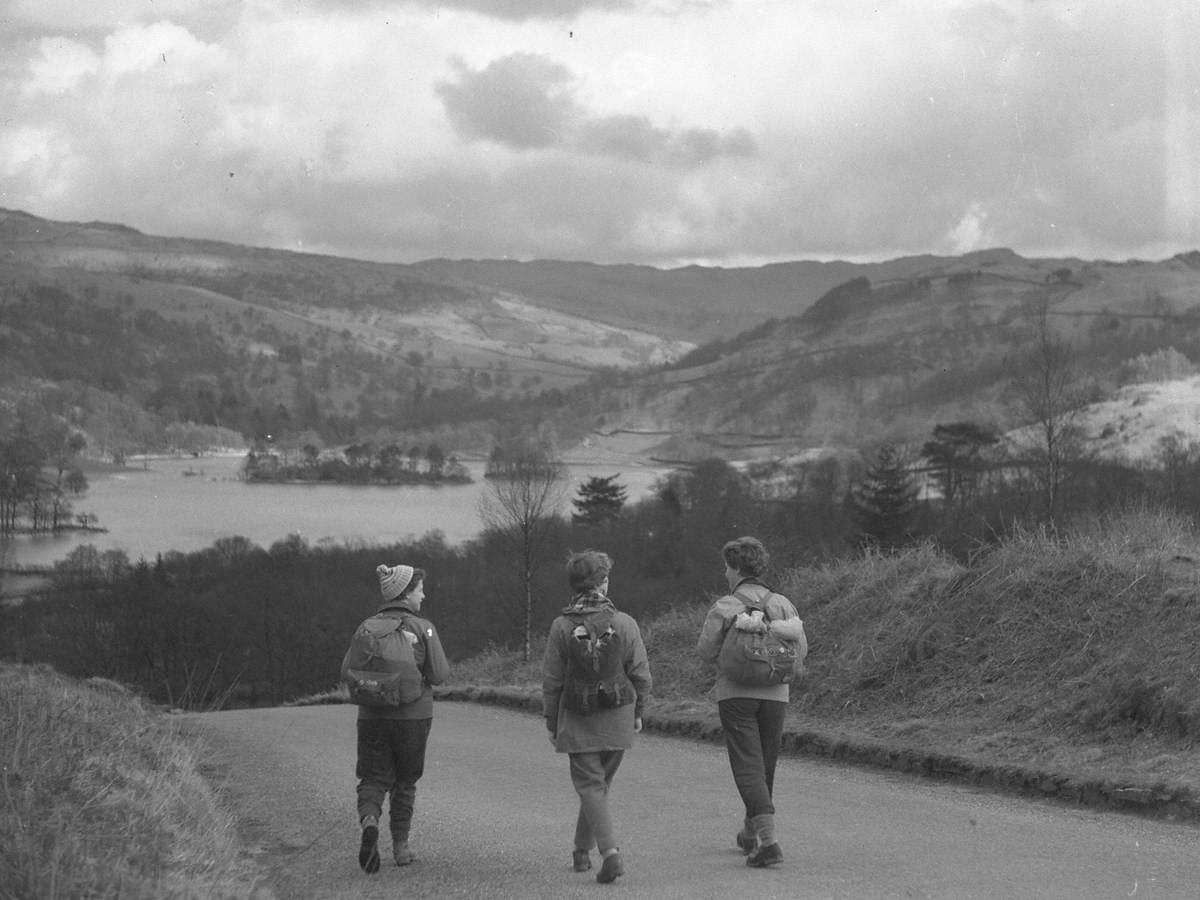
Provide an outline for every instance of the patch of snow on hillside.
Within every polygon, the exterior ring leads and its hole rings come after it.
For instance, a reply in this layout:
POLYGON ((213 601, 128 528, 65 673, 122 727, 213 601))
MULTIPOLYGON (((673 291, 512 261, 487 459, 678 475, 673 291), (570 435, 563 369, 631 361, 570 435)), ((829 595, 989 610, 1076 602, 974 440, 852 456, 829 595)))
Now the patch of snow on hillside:
POLYGON ((1083 412, 1080 424, 1085 428, 1094 448, 1101 456, 1127 462, 1151 462, 1157 457, 1161 439, 1174 434, 1185 444, 1200 440, 1200 375, 1187 378, 1164 382, 1129 385, 1120 389, 1112 399, 1089 406, 1083 412))

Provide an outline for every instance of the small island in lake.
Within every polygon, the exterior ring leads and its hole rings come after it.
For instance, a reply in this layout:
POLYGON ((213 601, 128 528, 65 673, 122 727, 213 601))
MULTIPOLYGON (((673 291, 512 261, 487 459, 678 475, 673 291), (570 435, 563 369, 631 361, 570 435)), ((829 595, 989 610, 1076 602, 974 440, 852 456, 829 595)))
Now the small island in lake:
POLYGON ((376 451, 369 443, 355 443, 339 451, 323 451, 309 444, 296 455, 275 448, 252 450, 247 454, 242 470, 243 479, 252 482, 311 484, 317 483, 387 485, 468 484, 473 480, 466 466, 454 455, 448 455, 436 444, 423 448, 414 447, 405 453, 397 444, 390 444, 376 451))

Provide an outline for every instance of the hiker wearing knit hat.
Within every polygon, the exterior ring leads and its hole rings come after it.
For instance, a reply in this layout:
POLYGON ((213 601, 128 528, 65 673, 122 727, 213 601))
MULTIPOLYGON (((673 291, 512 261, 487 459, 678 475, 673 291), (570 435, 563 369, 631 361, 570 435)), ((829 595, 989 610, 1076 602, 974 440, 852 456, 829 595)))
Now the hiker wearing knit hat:
POLYGON ((427 741, 433 714, 432 685, 444 683, 450 668, 434 624, 421 616, 426 572, 412 566, 379 564, 375 570, 382 600, 376 613, 360 625, 342 662, 342 679, 355 685, 394 686, 394 692, 380 691, 384 699, 352 694, 359 706, 357 726, 357 806, 361 832, 358 863, 369 875, 378 872, 380 864, 378 840, 384 800, 387 796, 395 864, 405 866, 415 859, 408 845, 417 784, 423 773, 427 741))
POLYGON ((393 600, 403 594, 413 581, 415 571, 413 567, 405 565, 399 565, 391 567, 381 563, 376 570, 379 579, 382 598, 385 602, 393 600))

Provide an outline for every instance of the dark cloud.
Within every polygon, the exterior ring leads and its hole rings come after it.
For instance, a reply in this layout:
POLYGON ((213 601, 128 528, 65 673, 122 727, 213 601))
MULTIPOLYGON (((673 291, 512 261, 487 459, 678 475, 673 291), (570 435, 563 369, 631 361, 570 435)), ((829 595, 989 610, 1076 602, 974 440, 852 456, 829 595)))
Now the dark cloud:
POLYGON ((481 71, 471 71, 460 60, 453 63, 458 80, 437 82, 435 88, 457 133, 466 140, 487 139, 518 149, 543 148, 563 143, 564 134, 579 113, 571 93, 573 78, 570 72, 562 65, 532 54, 516 54, 493 62, 481 71))
POLYGON ((645 163, 663 163, 690 166, 704 165, 721 157, 751 157, 756 155, 755 140, 745 129, 736 129, 725 134, 711 129, 691 128, 676 132, 658 127, 642 116, 622 115, 592 119, 582 124, 575 147, 581 151, 645 163))
POLYGON ((462 61, 454 60, 455 81, 440 81, 434 86, 458 135, 467 140, 490 140, 515 149, 538 149, 556 147, 623 160, 689 167, 703 165, 722 157, 751 157, 757 154, 754 138, 743 128, 724 133, 703 127, 672 130, 656 126, 645 116, 625 115, 590 117, 574 98, 574 77, 566 67, 545 57, 528 54, 517 54, 494 61, 481 71, 470 70, 462 61))

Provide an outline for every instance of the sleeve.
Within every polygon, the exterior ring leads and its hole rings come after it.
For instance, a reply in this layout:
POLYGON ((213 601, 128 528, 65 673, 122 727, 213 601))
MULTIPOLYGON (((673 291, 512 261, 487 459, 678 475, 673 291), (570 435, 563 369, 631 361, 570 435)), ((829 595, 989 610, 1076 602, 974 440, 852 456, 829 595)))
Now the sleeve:
POLYGON ((432 685, 440 685, 446 681, 450 673, 450 667, 435 627, 427 621, 422 624, 425 632, 423 636, 426 648, 426 657, 422 668, 425 679, 432 685))
POLYGON ((356 651, 356 642, 352 639, 350 645, 343 658, 340 671, 340 678, 342 682, 349 683, 349 669, 362 668, 364 661, 361 652, 356 651))
POLYGON ((640 630, 635 621, 631 617, 630 622, 632 638, 629 657, 626 662, 626 675, 630 680, 636 690, 637 698, 635 704, 635 717, 642 717, 645 705, 652 689, 652 677, 647 653, 640 630))
POLYGON ((557 730, 558 713, 566 672, 566 662, 562 638, 562 632, 556 621, 551 627, 546 644, 543 665, 543 715, 547 722, 547 726, 553 731, 557 730))
POLYGON ((703 624, 696 646, 696 651, 702 660, 714 665, 718 660, 729 620, 722 602, 725 598, 720 599, 710 609, 703 624))
POLYGON ((794 605, 787 598, 776 594, 772 599, 772 606, 770 612, 772 617, 769 626, 771 632, 784 640, 798 644, 799 659, 802 664, 808 653, 808 643, 803 624, 794 605))

